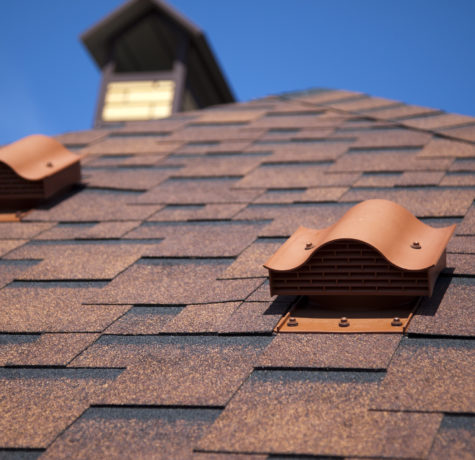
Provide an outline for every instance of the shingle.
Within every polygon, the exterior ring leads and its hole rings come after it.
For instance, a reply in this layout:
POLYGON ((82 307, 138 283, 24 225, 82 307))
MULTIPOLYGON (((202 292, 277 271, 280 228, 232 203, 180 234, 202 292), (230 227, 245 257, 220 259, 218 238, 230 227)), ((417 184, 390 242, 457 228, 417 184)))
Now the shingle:
POLYGON ((403 119, 407 117, 411 117, 419 115, 424 115, 429 114, 433 112, 438 112, 438 110, 433 109, 429 108, 411 105, 401 105, 395 107, 385 108, 372 111, 371 116, 372 116, 386 120, 392 120, 403 119))
POLYGON ((351 143, 349 142, 318 142, 314 143, 298 142, 288 142, 284 143, 277 143, 255 144, 248 148, 246 152, 253 153, 268 153, 269 155, 264 161, 277 163, 324 162, 333 161, 347 151, 351 143))
POLYGON ((473 301, 475 297, 475 280, 472 278, 453 278, 441 277, 436 284, 432 297, 424 299, 421 305, 412 319, 409 326, 408 332, 412 334, 437 335, 460 336, 465 336, 469 337, 475 335, 475 305, 473 301))
POLYGON ((240 140, 254 140, 260 137, 264 131, 263 129, 258 129, 246 128, 251 125, 239 126, 222 126, 217 129, 215 125, 211 124, 207 126, 188 126, 181 130, 175 131, 167 138, 167 140, 180 142, 194 142, 240 140))
POLYGON ((167 206, 146 220, 152 222, 168 222, 198 220, 221 220, 230 219, 234 216, 246 206, 246 204, 242 203, 240 204, 218 204, 196 205, 180 205, 176 206, 172 205, 167 206))
POLYGON ((474 121, 473 117, 455 114, 445 113, 437 114, 429 116, 425 116, 418 118, 413 118, 401 121, 404 125, 420 129, 428 130, 432 130, 467 124, 474 121))
POLYGON ((80 279, 91 280, 100 279, 104 280, 113 278, 140 258, 148 246, 137 244, 112 244, 62 243, 56 244, 47 242, 40 244, 28 244, 10 253, 6 258, 13 259, 43 259, 39 263, 17 275, 15 279, 28 280, 76 280, 80 279))
POLYGON ((114 155, 132 153, 130 154, 165 153, 171 153, 180 146, 183 142, 172 141, 170 137, 154 136, 135 136, 127 137, 119 136, 121 137, 108 138, 95 143, 81 150, 80 154, 98 154, 103 155, 110 154, 114 155))
POLYGON ((260 230, 265 224, 259 223, 231 221, 221 222, 177 223, 166 224, 149 222, 144 224, 127 234, 126 238, 136 239, 159 238, 166 238, 158 245, 150 245, 142 254, 149 257, 233 257, 238 255, 255 240, 260 230))
POLYGON ((456 235, 475 235, 475 206, 471 206, 468 210, 462 222, 457 226, 456 231, 456 235))
POLYGON ((193 460, 266 460, 271 459, 267 455, 251 454, 239 454, 221 453, 199 452, 195 452, 193 455, 193 460))
POLYGON ((444 176, 444 172, 440 171, 440 172, 411 171, 410 171, 402 174, 400 178, 396 181, 395 185, 399 187, 408 186, 435 186, 439 184, 444 176))
POLYGON ((244 176, 260 164, 261 159, 259 156, 231 155, 202 155, 197 158, 172 158, 169 160, 182 166, 179 170, 173 171, 173 177, 223 177, 244 176))
POLYGON ((188 204, 239 203, 248 203, 261 193, 257 190, 237 190, 232 189, 238 180, 232 179, 190 179, 172 180, 167 181, 144 194, 137 200, 140 203, 188 204))
POLYGON ((93 129, 95 130, 82 131, 70 132, 56 136, 55 137, 56 140, 64 145, 74 145, 89 144, 105 137, 109 132, 108 130, 93 129))
POLYGON ((308 113, 284 114, 284 113, 277 116, 271 116, 263 117, 252 123, 251 127, 258 128, 272 129, 285 128, 291 128, 295 127, 302 128, 336 127, 343 121, 342 117, 336 116, 331 118, 317 114, 308 113))
POLYGON ((167 460, 173 458, 186 460, 194 458, 192 451, 193 445, 204 433, 207 428, 219 414, 219 410, 213 409, 116 408, 91 408, 52 444, 42 458, 48 459, 95 458, 150 458, 167 460))
POLYGON ((236 261, 229 266, 221 277, 224 279, 240 278, 259 277, 268 277, 268 271, 263 266, 267 259, 281 246, 284 241, 281 240, 277 241, 262 239, 264 240, 257 240, 240 254, 236 261))
POLYGON ((450 274, 466 276, 475 276, 475 254, 468 254, 449 253, 447 256, 447 265, 446 272, 450 274))
POLYGON ((362 93, 344 90, 327 90, 311 94, 303 94, 297 98, 308 103, 312 103, 317 105, 322 104, 322 105, 329 104, 333 102, 342 100, 347 99, 367 99, 368 97, 362 93))
POLYGON ((464 140, 475 142, 475 124, 472 124, 468 126, 449 128, 451 129, 439 129, 440 132, 447 135, 464 140))
POLYGON ((468 186, 475 187, 475 175, 472 173, 452 173, 448 172, 444 177, 440 184, 442 186, 468 186))
POLYGON ((356 150, 342 156, 332 165, 328 169, 329 172, 336 173, 347 173, 356 171, 375 172, 417 171, 442 171, 447 169, 452 161, 451 159, 442 159, 435 162, 431 160, 417 157, 417 151, 413 150, 394 150, 392 151, 384 149, 385 150, 363 151, 356 150))
POLYGON ((99 332, 103 330, 116 319, 125 313, 131 307, 126 305, 81 305, 80 298, 87 295, 88 289, 62 288, 7 288, 0 291, 0 332, 99 332))
POLYGON ((386 187, 394 187, 397 182, 401 180, 402 174, 401 172, 375 172, 365 173, 361 175, 357 181, 353 184, 353 188, 358 187, 366 188, 371 187, 377 188, 386 187))
POLYGON ((182 309, 182 307, 154 306, 135 306, 109 326, 104 332, 106 334, 129 335, 152 334, 159 334, 166 326, 182 309))
POLYGON ((66 366, 74 357, 91 344, 99 337, 99 334, 71 333, 58 334, 46 333, 39 335, 19 335, 15 334, 7 335, 0 335, 0 365, 31 366, 39 366, 43 365, 52 366, 66 366))
POLYGON ((86 176, 85 181, 91 187, 110 189, 135 190, 140 190, 145 191, 157 185, 167 179, 171 175, 176 172, 174 169, 164 169, 145 167, 143 168, 136 168, 130 169, 122 168, 115 170, 96 170, 88 169, 83 172, 86 176))
POLYGON ((187 113, 186 115, 182 113, 183 114, 178 114, 168 118, 153 120, 141 121, 125 122, 123 127, 113 129, 114 135, 137 134, 137 135, 144 134, 149 134, 170 132, 183 127, 188 122, 193 119, 192 115, 187 113))
POLYGON ((434 138, 424 147, 418 155, 419 157, 442 158, 471 158, 475 157, 475 146, 465 142, 457 142, 457 141, 439 138, 434 138))
POLYGON ((247 297, 246 302, 266 302, 269 307, 273 302, 277 303, 291 304, 296 298, 296 296, 271 296, 270 293, 269 283, 267 279, 261 286, 254 291, 251 295, 247 297))
POLYGON ((475 172, 475 159, 465 158, 458 158, 454 160, 449 169, 449 171, 460 172, 467 172, 471 173, 475 172))
POLYGON ((134 193, 126 193, 117 191, 91 190, 86 189, 61 202, 50 209, 39 209, 31 211, 24 220, 45 221, 80 222, 105 221, 125 221, 145 219, 160 209, 159 205, 134 205, 138 194, 134 193))
POLYGON ((371 412, 366 410, 370 397, 376 390, 381 377, 379 373, 260 371, 254 373, 228 405, 198 445, 201 450, 228 452, 244 452, 339 456, 358 456, 412 458, 427 456, 442 417, 438 414, 420 414, 393 412, 371 412))
POLYGON ((110 239, 117 239, 142 223, 139 221, 115 221, 111 222, 81 223, 74 223, 58 224, 50 229, 33 238, 37 240, 70 240, 79 239, 90 240, 99 239, 103 240, 110 239))
MULTIPOLYGON (((335 131, 335 127, 320 127, 316 128, 273 128, 268 131, 259 139, 259 143, 276 141, 276 144, 282 141, 292 142, 296 143, 301 142, 305 144, 314 141, 325 141, 328 137, 332 136, 335 131)), ((327 122, 331 125, 331 120, 327 122)))
POLYGON ((177 149, 171 157, 178 155, 200 155, 217 153, 220 154, 239 153, 243 151, 251 144, 252 140, 222 140, 224 141, 204 142, 193 142, 187 143, 177 149))
POLYGON ((475 236, 453 236, 449 242, 447 246, 447 252, 452 253, 471 254, 475 254, 475 236))
POLYGON ((372 98, 361 99, 345 102, 346 101, 336 102, 332 103, 331 106, 340 110, 360 112, 381 107, 399 106, 401 104, 399 102, 384 98, 370 97, 372 98))
POLYGON ((307 165, 301 164, 284 164, 278 165, 264 165, 256 169, 247 175, 236 184, 236 187, 243 188, 282 188, 305 187, 338 186, 349 186, 357 179, 358 175, 354 173, 328 174, 325 173, 328 167, 326 164, 311 164, 307 165))
MULTIPOLYGON (((98 403, 104 404, 125 405, 186 405, 223 406, 251 372, 261 350, 268 342, 267 338, 218 337, 204 336, 158 337, 141 338, 125 337, 121 340, 110 336, 109 344, 114 342, 118 353, 127 347, 127 342, 141 345, 135 358, 129 357, 127 369, 118 377, 98 403)), ((89 349, 89 357, 101 352, 101 340, 97 344, 89 349)))
POLYGON ((21 246, 27 242, 29 240, 0 240, 0 257, 2 257, 7 254, 11 251, 21 246))
POLYGON ((361 369, 386 369, 400 341, 400 336, 395 334, 285 334, 277 335, 262 354, 259 361, 259 367, 282 368, 296 368, 361 369))
POLYGON ((21 278, 21 276, 33 267, 34 267, 37 261, 25 260, 8 260, 2 259, 0 262, 0 288, 6 286, 12 282, 16 279, 21 278))
POLYGON ((167 156, 162 154, 139 154, 135 155, 129 154, 118 154, 114 155, 109 155, 86 157, 86 164, 88 169, 85 171, 89 171, 93 168, 118 167, 137 167, 154 166, 161 162, 167 156))
POLYGON ((223 124, 233 122, 237 123, 242 122, 249 122, 254 120, 262 116, 266 112, 262 110, 238 110, 240 111, 232 110, 226 111, 228 110, 222 109, 224 110, 208 110, 200 111, 198 116, 193 121, 193 123, 208 123, 223 124))
POLYGON ((16 449, 0 449, 0 460, 35 460, 39 458, 44 451, 44 449, 24 449, 20 448, 16 449))
POLYGON ((412 188, 396 190, 392 189, 381 189, 377 190, 367 189, 351 189, 342 196, 341 201, 346 202, 358 202, 363 200, 379 198, 393 201, 401 205, 418 217, 464 216, 475 196, 475 192, 464 189, 441 189, 425 187, 426 188, 412 188))
POLYGON ((370 408, 381 410, 437 412, 473 412, 475 408, 475 394, 471 391, 467 391, 467 383, 472 382, 475 377, 473 365, 474 353, 474 342, 470 340, 436 339, 403 339, 389 367, 388 372, 378 391, 370 408))
POLYGON ((5 239, 26 239, 31 238, 52 227, 54 224, 46 223, 40 223, 18 222, 0 222, 0 238, 5 239))
POLYGON ((434 441, 428 460, 471 460, 475 451, 475 421, 473 416, 462 416, 444 415, 444 417, 434 441))
POLYGON ((46 447, 84 411, 106 388, 117 375, 119 371, 105 370, 44 369, 0 369, 0 397, 2 401, 0 408, 0 444, 5 447, 20 447, 41 448, 46 447))
POLYGON ((244 302, 229 318, 221 327, 220 333, 225 334, 249 334, 256 333, 271 334, 281 318, 288 310, 294 299, 290 297, 281 298, 277 297, 277 299, 271 303, 267 302, 244 302))
POLYGON ((363 131, 359 133, 356 142, 352 143, 352 148, 369 148, 410 147, 415 147, 422 146, 429 142, 432 136, 431 134, 407 129, 377 129, 370 131, 363 131))
POLYGON ((145 260, 129 268, 113 280, 104 288, 90 294, 90 303, 150 304, 169 304, 180 305, 196 303, 208 303, 243 300, 250 294, 262 283, 262 279, 245 279, 214 281, 222 274, 229 263, 229 259, 194 259, 155 259, 145 260))
POLYGON ((199 333, 218 333, 240 304, 240 302, 226 302, 222 303, 194 305, 189 305, 173 318, 162 328, 161 332, 168 333, 196 334, 199 333))
POLYGON ((235 219, 273 219, 272 223, 268 224, 259 232, 259 236, 276 237, 289 237, 299 226, 303 226, 311 228, 324 228, 336 222, 352 205, 342 204, 332 204, 322 203, 320 204, 268 205, 259 205, 248 207, 235 216, 235 219))

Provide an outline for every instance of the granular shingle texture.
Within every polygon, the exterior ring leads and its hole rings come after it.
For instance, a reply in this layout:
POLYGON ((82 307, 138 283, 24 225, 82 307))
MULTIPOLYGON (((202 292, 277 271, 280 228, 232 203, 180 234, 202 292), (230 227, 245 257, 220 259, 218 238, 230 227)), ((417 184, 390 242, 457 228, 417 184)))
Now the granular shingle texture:
POLYGON ((62 197, 18 215, 15 222, 0 221, 0 458, 168 458, 206 460, 259 460, 283 458, 366 458, 473 459, 473 380, 475 217, 475 119, 347 91, 311 90, 179 114, 168 119, 125 123, 111 128, 63 134, 57 138, 82 155, 83 183, 62 197), (434 227, 458 224, 447 249, 447 267, 436 284, 432 298, 422 300, 405 334, 275 334, 275 326, 298 298, 294 296, 271 297, 264 263, 298 227, 323 228, 332 224, 357 202, 371 198, 385 198, 399 203, 434 227))

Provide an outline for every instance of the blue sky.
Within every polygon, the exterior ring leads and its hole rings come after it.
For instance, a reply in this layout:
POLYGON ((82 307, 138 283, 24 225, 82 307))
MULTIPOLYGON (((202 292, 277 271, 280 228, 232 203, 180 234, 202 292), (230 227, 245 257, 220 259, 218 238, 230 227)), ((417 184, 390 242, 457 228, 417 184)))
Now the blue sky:
MULTIPOLYGON (((411 103, 475 116, 475 0, 235 0, 169 0, 171 4, 204 30, 239 101, 287 91, 323 87, 354 90, 411 103)), ((124 0, 33 0, 11 1, 3 0, 0 18, 0 54, 2 61, 0 76, 0 93, 2 109, 0 128, 0 145, 33 133, 53 134, 91 128, 100 77, 100 73, 79 40, 78 35, 121 4, 124 0)))

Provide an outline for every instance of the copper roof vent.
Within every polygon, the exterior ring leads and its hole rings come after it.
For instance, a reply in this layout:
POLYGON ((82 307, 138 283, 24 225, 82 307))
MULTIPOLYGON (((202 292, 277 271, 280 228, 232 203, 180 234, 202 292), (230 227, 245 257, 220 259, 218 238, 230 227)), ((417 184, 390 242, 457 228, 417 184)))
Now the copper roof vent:
POLYGON ((324 229, 317 230, 300 227, 264 265, 268 269, 271 295, 293 295, 310 296, 304 301, 300 301, 296 308, 278 327, 280 331, 289 330, 299 332, 389 332, 404 331, 420 296, 431 296, 437 277, 446 264, 445 249, 456 225, 444 228, 433 228, 420 221, 402 206, 386 200, 367 200, 353 207, 336 223, 324 229), (317 309, 329 320, 323 323, 304 326, 305 320, 296 318, 296 311, 304 307, 307 314, 315 316, 317 309), (381 316, 387 316, 384 327, 380 323, 381 316), (379 325, 372 327, 370 322, 376 319, 379 325), (335 318, 329 312, 338 313, 335 318), (294 322, 301 324, 299 329, 294 322))
POLYGON ((79 182, 81 177, 80 168, 80 157, 67 150, 64 146, 54 139, 43 135, 31 135, 0 149, 0 209, 17 209, 35 204, 49 198, 79 182))

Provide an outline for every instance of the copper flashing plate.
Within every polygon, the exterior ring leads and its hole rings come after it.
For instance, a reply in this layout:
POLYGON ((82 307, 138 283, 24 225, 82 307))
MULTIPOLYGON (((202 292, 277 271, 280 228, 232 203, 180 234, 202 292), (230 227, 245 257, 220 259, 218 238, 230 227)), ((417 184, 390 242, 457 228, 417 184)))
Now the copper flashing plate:
POLYGON ((80 181, 80 158, 68 150, 60 143, 54 139, 41 135, 31 135, 0 149, 0 208, 5 209, 11 209, 19 206, 31 204, 51 197, 60 191, 80 181))
POLYGON ((321 230, 316 230, 300 227, 278 250, 264 265, 269 271, 271 294, 334 295, 350 294, 355 295, 379 295, 404 296, 431 295, 435 279, 445 265, 445 248, 455 228, 455 224, 445 228, 433 228, 420 221, 402 206, 386 200, 369 200, 358 204, 349 210, 341 219, 331 226, 321 230))
POLYGON ((415 297, 402 302, 398 305, 392 305, 384 308, 378 309, 356 303, 356 305, 352 303, 353 297, 349 297, 346 305, 340 305, 334 308, 326 306, 313 304, 307 297, 301 297, 286 315, 282 317, 275 329, 275 332, 292 333, 403 333, 408 326, 413 314, 420 302, 421 297, 415 297))

